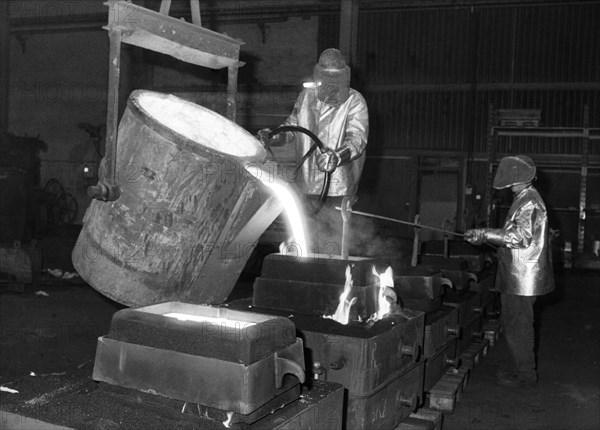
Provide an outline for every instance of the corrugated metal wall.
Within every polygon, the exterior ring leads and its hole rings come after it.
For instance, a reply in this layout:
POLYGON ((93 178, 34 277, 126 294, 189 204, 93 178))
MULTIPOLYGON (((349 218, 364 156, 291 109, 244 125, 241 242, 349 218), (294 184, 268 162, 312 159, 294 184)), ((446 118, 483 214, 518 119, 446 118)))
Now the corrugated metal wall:
MULTIPOLYGON (((354 70, 358 78, 353 83, 366 97, 370 107, 371 128, 370 151, 405 150, 436 150, 485 152, 488 108, 491 103, 498 108, 542 108, 542 121, 545 126, 581 126, 583 121, 583 105, 589 105, 591 126, 600 127, 600 2, 583 4, 567 4, 546 6, 455 8, 377 12, 361 9, 359 17, 359 40, 354 70)), ((498 152, 510 152, 575 154, 580 152, 578 139, 513 139, 500 139, 498 152)), ((320 17, 319 49, 337 45, 339 16, 328 15, 320 17)), ((592 145, 591 154, 600 154, 599 145, 592 145)))
MULTIPOLYGON (((537 108, 542 110, 542 121, 545 126, 581 126, 583 119, 583 105, 588 104, 591 110, 590 116, 592 124, 599 126, 600 91, 575 90, 499 91, 479 91, 473 94, 463 91, 399 91, 365 92, 370 111, 372 149, 420 149, 454 151, 468 151, 471 144, 474 152, 484 152, 486 148, 486 132, 489 104, 502 108, 537 108)), ((498 152, 517 150, 516 143, 521 152, 570 154, 580 152, 578 139, 505 138, 499 140, 498 152)), ((598 145, 591 145, 596 148, 592 153, 599 154, 598 145)))

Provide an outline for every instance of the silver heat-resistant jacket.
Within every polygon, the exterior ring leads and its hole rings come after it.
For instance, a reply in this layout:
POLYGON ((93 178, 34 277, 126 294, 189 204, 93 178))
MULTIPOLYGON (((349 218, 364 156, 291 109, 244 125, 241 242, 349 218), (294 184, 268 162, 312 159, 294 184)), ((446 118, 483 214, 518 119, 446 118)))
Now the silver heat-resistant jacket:
POLYGON ((554 282, 548 219, 546 207, 538 192, 533 186, 529 186, 515 196, 502 229, 486 229, 487 241, 498 246, 498 271, 496 285, 498 292, 526 296, 535 296, 550 293, 554 288, 554 282))
MULTIPOLYGON (((324 145, 343 155, 342 162, 332 174, 328 196, 347 196, 356 194, 365 159, 365 152, 368 136, 368 112, 367 105, 362 95, 354 89, 350 88, 348 100, 337 106, 332 106, 320 101, 314 88, 308 88, 301 92, 296 102, 292 112, 283 125, 294 125, 303 127, 308 129, 318 136, 324 145)), ((317 150, 302 166, 297 185, 306 194, 317 195, 321 193, 323 181, 325 174, 317 168, 315 155, 321 151, 317 150)), ((286 144, 295 143, 297 162, 309 150, 313 143, 312 139, 304 133, 285 133, 286 144)))

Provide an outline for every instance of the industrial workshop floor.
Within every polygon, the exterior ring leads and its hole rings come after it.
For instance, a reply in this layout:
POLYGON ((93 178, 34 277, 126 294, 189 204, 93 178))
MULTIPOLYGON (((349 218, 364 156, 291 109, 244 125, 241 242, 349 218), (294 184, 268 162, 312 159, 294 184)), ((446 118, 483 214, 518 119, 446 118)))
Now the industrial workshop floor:
MULTIPOLYGON (((600 276, 596 273, 566 273, 557 275, 558 292, 539 301, 539 367, 540 381, 535 387, 520 389, 503 388, 495 385, 493 375, 498 359, 497 349, 491 348, 489 353, 473 371, 467 388, 453 415, 446 415, 443 428, 447 430, 491 429, 600 429, 600 276)), ((57 375, 91 374, 97 336, 107 333, 112 314, 122 307, 105 298, 87 285, 71 281, 47 280, 26 289, 25 293, 1 292, 0 384, 9 388, 19 380, 36 378, 36 386, 43 386, 57 375)), ((240 283, 233 292, 239 297, 251 292, 251 282, 245 281, 240 283)), ((105 420, 106 428, 119 428, 111 419, 111 410, 105 410, 105 420)), ((27 399, 27 393, 20 393, 18 398, 27 399)), ((10 394, 3 392, 1 398, 5 400, 10 394)))

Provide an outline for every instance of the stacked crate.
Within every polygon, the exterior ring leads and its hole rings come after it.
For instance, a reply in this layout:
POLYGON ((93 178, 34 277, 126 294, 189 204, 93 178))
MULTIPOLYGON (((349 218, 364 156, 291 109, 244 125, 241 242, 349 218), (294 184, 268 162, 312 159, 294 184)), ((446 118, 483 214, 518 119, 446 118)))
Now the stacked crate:
MULTIPOLYGON (((489 348, 495 345, 501 330, 498 317, 499 313, 499 305, 494 287, 496 265, 494 256, 480 252, 470 245, 463 243, 456 243, 444 246, 440 243, 424 243, 425 253, 420 256, 420 265, 426 268, 440 270, 445 277, 451 280, 452 288, 446 288, 443 299, 443 306, 451 308, 455 312, 459 335, 456 344, 457 367, 449 366, 438 380, 425 380, 426 394, 426 401, 420 409, 395 430, 442 428, 441 421, 436 413, 453 413, 456 402, 460 400, 463 390, 467 387, 471 371, 487 353, 489 348), (452 250, 452 257, 444 256, 442 250, 452 250)), ((424 342, 427 346, 428 331, 435 314, 427 314, 426 321, 424 342)), ((429 353, 424 349, 424 356, 429 353)), ((427 359, 426 361, 426 378, 427 374, 427 359)))
POLYGON ((446 278, 452 281, 452 289, 446 289, 443 301, 444 305, 452 307, 457 309, 461 334, 457 346, 459 356, 469 347, 472 342, 480 342, 483 338, 483 326, 486 310, 492 297, 488 283, 480 283, 477 274, 470 270, 467 260, 461 257, 446 258, 442 256, 432 255, 423 255, 420 262, 427 267, 438 267, 446 278))
POLYGON ((450 366, 458 367, 459 363, 457 346, 460 333, 458 309, 443 305, 443 298, 447 289, 452 287, 451 280, 443 276, 442 272, 434 267, 394 265, 394 284, 400 302, 411 308, 426 312, 423 345, 423 358, 425 362, 424 391, 427 392, 442 376, 450 366))
POLYGON ((426 313, 425 322, 425 330, 423 355, 426 362, 425 367, 424 390, 427 393, 450 367, 458 368, 460 364, 458 349, 458 340, 460 333, 460 328, 458 320, 458 309, 447 306, 443 306, 435 312, 426 313))

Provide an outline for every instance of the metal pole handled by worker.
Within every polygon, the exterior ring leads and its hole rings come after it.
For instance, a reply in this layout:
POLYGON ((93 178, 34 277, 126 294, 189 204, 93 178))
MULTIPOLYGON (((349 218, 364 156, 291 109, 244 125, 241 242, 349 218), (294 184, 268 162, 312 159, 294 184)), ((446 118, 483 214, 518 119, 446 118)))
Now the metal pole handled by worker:
MULTIPOLYGON (((393 222, 404 224, 410 226, 432 230, 437 231, 448 234, 459 236, 466 237, 466 235, 461 233, 454 232, 442 229, 424 225, 417 223, 410 222, 388 217, 377 215, 359 211, 353 210, 349 210, 350 213, 367 217, 375 218, 393 222)), ((336 210, 343 210, 339 207, 335 207, 336 210)))

